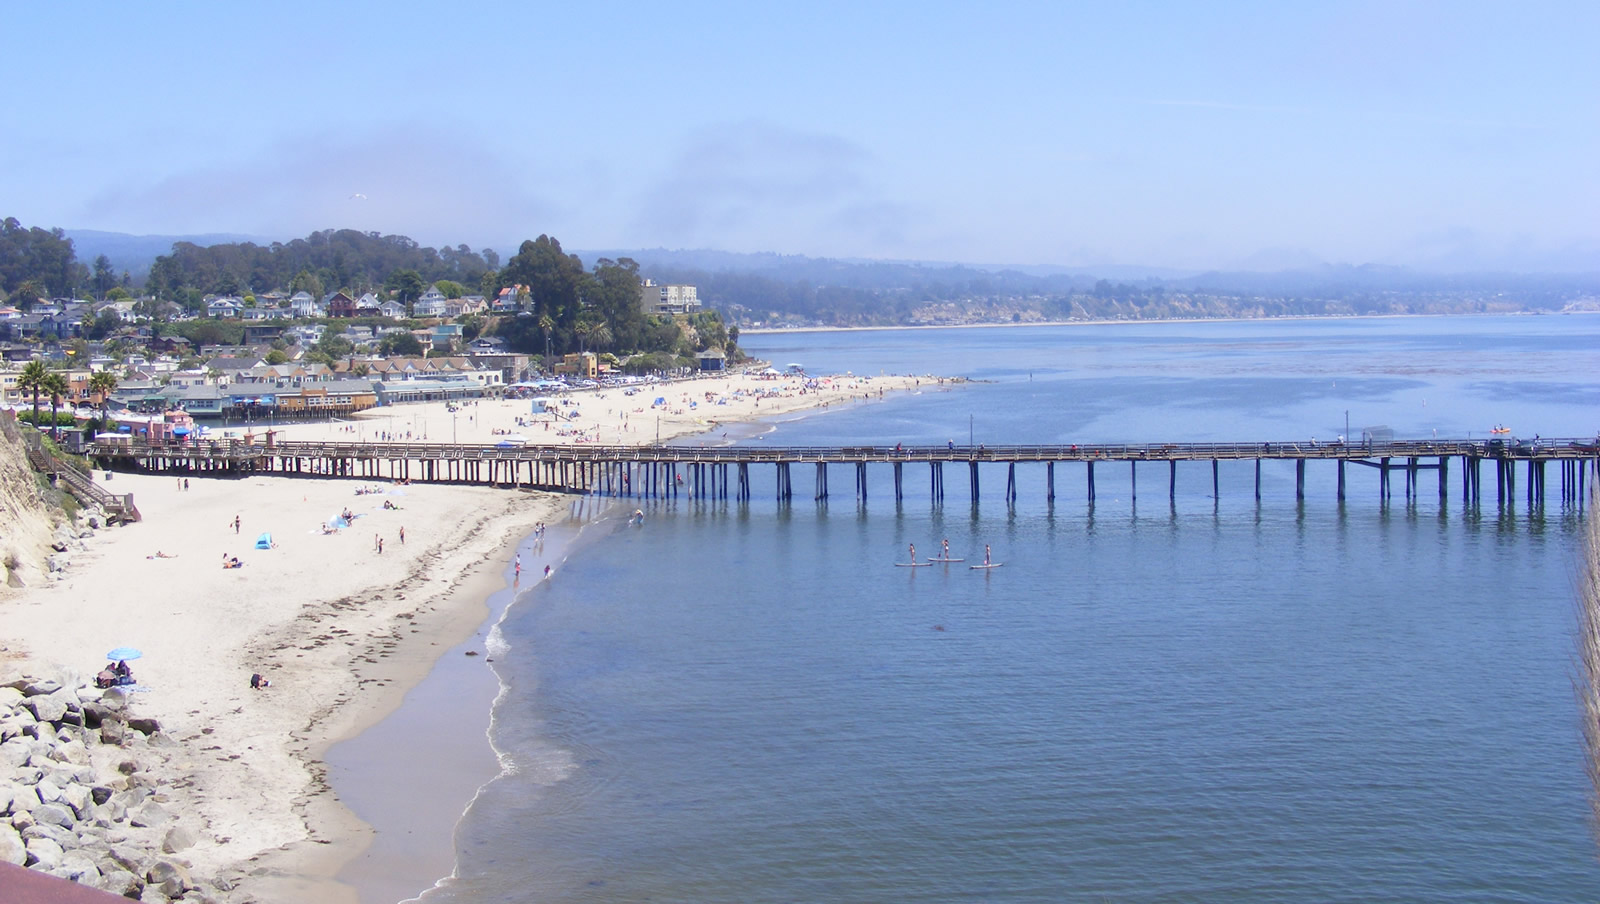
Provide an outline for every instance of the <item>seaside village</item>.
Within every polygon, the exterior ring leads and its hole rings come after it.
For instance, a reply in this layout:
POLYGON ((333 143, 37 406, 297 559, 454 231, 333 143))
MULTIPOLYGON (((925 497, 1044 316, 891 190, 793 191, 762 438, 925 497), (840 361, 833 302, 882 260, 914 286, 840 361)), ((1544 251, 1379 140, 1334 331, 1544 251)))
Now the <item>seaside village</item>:
MULTIPOLYGON (((98 435, 119 433, 158 441, 229 430, 232 436, 278 423, 346 417, 371 408, 409 402, 451 402, 539 395, 621 379, 628 362, 593 350, 547 357, 510 350, 502 337, 476 334, 486 319, 524 314, 528 305, 526 286, 505 287, 494 300, 475 295, 449 299, 433 285, 409 306, 368 291, 356 297, 341 291, 314 298, 305 292, 207 297, 203 316, 141 298, 106 301, 55 299, 33 305, 29 312, 0 306, 0 406, 31 411, 39 373, 53 381, 39 388, 44 408, 77 416, 56 435, 61 445, 76 450, 98 435), (206 320, 228 324, 241 342, 203 344, 190 340, 172 326, 206 320)), ((640 306, 650 315, 684 318, 702 309, 694 286, 660 285, 644 280, 640 306)), ((722 371, 729 363, 726 349, 712 346, 663 366, 627 368, 659 377, 722 371)))

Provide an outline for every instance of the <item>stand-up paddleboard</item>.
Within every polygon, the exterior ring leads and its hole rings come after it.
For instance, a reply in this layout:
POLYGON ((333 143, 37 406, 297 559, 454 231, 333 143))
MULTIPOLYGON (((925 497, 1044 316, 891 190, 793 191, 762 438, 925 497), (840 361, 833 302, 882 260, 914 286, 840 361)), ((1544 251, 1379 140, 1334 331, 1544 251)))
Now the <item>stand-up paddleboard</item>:
POLYGON ((894 563, 895 567, 932 567, 932 563, 894 563))
POLYGON ((931 557, 927 560, 931 563, 959 563, 964 562, 964 558, 931 557))
POLYGON ((1001 567, 1006 563, 994 563, 990 564, 985 564, 969 566, 970 570, 981 570, 992 569, 1001 567))

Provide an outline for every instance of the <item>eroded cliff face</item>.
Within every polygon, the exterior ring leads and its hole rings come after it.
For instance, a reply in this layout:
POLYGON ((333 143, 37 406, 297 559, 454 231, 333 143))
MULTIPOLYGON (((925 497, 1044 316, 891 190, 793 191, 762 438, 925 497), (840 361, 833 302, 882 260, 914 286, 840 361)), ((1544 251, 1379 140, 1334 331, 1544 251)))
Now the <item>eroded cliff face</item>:
POLYGON ((12 422, 0 426, 0 598, 17 593, 22 588, 42 582, 48 573, 46 562, 54 551, 51 545, 57 528, 64 519, 61 511, 52 504, 29 463, 18 429, 26 429, 12 422))

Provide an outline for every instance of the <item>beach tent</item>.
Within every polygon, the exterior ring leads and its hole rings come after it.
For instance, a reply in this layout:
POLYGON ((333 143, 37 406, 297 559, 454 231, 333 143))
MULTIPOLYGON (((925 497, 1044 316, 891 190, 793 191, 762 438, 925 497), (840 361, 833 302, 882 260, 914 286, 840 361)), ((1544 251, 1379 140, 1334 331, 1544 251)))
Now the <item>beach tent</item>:
POLYGON ((255 542, 255 549, 271 549, 273 545, 271 534, 263 531, 258 537, 255 542))

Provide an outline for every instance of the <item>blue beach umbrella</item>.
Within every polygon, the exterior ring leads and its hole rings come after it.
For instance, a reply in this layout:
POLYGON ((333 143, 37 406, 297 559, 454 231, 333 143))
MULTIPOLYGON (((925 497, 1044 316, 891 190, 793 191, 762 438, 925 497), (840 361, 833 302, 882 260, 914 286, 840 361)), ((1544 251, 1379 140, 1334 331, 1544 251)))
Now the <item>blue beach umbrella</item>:
POLYGON ((119 647, 112 650, 106 654, 107 660, 112 660, 117 661, 138 659, 142 657, 142 652, 136 648, 126 647, 119 647))

